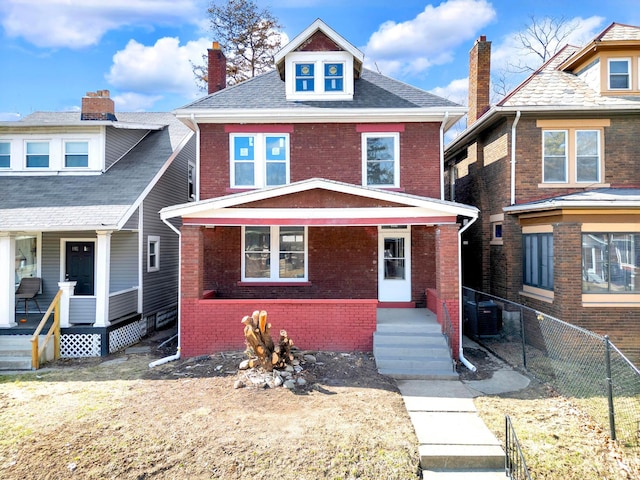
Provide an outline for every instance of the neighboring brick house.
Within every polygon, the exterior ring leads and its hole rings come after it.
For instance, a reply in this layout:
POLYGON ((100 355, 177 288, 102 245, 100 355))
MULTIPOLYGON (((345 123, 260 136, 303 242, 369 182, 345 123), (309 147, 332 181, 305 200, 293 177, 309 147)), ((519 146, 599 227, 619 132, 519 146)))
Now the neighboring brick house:
POLYGON ((448 198, 477 206, 481 210, 480 220, 471 227, 465 237, 468 243, 463 252, 463 285, 520 303, 595 332, 605 334, 635 362, 640 360, 640 155, 640 28, 613 23, 583 48, 566 46, 497 104, 489 108, 490 43, 481 37, 471 50, 469 116, 467 129, 450 144, 445 153, 448 198))
POLYGON ((459 316, 459 230, 463 219, 475 220, 478 209, 443 200, 442 161, 444 132, 466 112, 462 106, 363 68, 363 54, 319 19, 275 55, 276 70, 225 89, 225 57, 216 45, 209 52, 209 95, 175 111, 178 118, 197 132, 199 143, 197 165, 197 202, 165 208, 160 215, 165 219, 182 217, 180 346, 182 355, 190 356, 244 347, 241 318, 257 309, 266 309, 274 328, 285 329, 301 348, 371 351, 378 306, 425 307, 427 303, 441 315, 443 301, 457 325, 459 316))
MULTIPOLYGON (((18 121, 0 123, 0 337, 19 335, 30 350, 30 338, 42 316, 32 302, 26 315, 22 301, 16 306, 15 289, 23 277, 38 277, 43 282, 38 302, 44 312, 59 290, 63 290, 61 316, 63 357, 81 357, 105 355, 138 341, 147 330, 174 322, 177 318, 179 246, 177 236, 160 218, 158 212, 162 207, 189 200, 188 164, 195 161, 195 135, 170 113, 153 112, 149 113, 116 112, 108 91, 89 92, 83 99, 81 112, 36 112, 18 121)), ((4 349, 0 344, 0 357, 4 349)))

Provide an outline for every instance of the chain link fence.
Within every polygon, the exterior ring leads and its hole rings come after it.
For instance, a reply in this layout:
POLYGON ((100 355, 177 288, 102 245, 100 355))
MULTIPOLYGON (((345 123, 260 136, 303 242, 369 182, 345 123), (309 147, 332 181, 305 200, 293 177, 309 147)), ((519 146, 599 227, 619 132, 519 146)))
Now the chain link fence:
POLYGON ((628 447, 640 447, 640 371, 606 338, 520 304, 464 287, 464 331, 467 336, 476 339, 514 367, 522 368, 537 379, 552 386, 561 395, 571 398, 585 410, 601 427, 610 431, 613 439, 628 447))

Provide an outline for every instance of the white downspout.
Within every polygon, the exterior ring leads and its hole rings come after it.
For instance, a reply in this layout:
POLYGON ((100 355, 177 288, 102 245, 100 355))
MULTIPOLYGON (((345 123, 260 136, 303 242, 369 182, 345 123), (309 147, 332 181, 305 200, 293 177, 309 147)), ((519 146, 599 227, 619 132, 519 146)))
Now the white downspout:
POLYGON ((200 200, 200 133, 200 129, 195 119, 195 116, 192 112, 191 117, 191 121, 196 131, 196 170, 194 190, 195 190, 195 200, 196 202, 200 200))
POLYGON ((515 205, 515 195, 516 157, 516 128, 519 121, 522 112, 518 109, 513 125, 512 123, 511 136, 511 180, 510 178, 511 186, 511 201, 510 205, 515 205))
POLYGON ((462 234, 477 220, 477 216, 473 218, 464 226, 459 230, 458 255, 458 263, 459 277, 458 281, 459 285, 459 359, 471 372, 475 372, 478 369, 464 357, 462 342, 463 332, 463 310, 462 279, 462 234))
POLYGON ((181 270, 182 263, 181 250, 181 232, 166 219, 161 220, 178 235, 179 249, 178 287, 178 295, 177 328, 178 331, 177 336, 178 340, 176 354, 162 358, 149 363, 149 367, 151 368, 176 360, 180 359, 181 353, 180 354, 181 346, 181 270))
POLYGON ((450 113, 446 111, 439 131, 440 151, 440 199, 444 200, 445 196, 444 195, 444 129, 450 113))

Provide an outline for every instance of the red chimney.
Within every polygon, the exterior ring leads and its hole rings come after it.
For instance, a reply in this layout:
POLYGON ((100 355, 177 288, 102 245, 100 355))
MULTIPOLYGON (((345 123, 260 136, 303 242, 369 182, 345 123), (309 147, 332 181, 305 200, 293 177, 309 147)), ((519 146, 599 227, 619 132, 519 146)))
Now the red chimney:
POLYGON ((220 47, 219 42, 213 42, 212 48, 208 50, 208 95, 226 88, 226 58, 220 47))
POLYGON ((117 119, 114 112, 114 103, 110 96, 109 90, 99 90, 95 92, 88 92, 82 99, 81 120, 103 120, 116 121, 117 119))
POLYGON ((476 42, 470 52, 470 60, 468 110, 468 114, 467 127, 469 127, 489 109, 490 105, 490 73, 491 51, 491 42, 486 40, 486 36, 482 35, 476 42))

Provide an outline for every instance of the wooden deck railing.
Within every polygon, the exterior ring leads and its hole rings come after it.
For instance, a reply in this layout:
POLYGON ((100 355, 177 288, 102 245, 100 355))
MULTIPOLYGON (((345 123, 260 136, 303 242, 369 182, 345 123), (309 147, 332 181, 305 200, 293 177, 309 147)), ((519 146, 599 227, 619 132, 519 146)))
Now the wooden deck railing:
POLYGON ((47 310, 34 333, 31 339, 32 345, 32 369, 37 370, 40 366, 40 357, 45 350, 49 341, 53 336, 54 344, 54 360, 60 358, 60 300, 63 290, 59 290, 47 310), (52 310, 54 313, 54 320, 52 325, 49 329, 43 342, 42 346, 39 347, 39 336, 51 314, 52 310))

